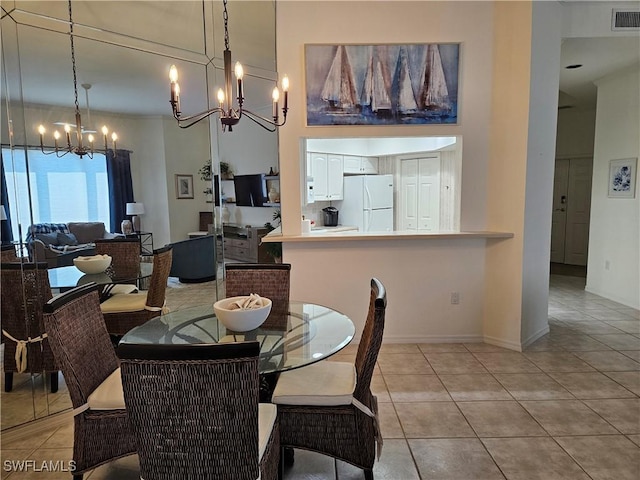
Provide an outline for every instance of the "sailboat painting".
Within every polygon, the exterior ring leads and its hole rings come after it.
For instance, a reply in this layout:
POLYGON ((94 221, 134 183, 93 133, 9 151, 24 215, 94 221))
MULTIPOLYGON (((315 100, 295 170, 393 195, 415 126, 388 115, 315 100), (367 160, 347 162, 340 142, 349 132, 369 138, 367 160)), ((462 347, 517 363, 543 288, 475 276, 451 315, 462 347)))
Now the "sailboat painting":
POLYGON ((305 49, 305 64, 307 108, 307 122, 308 126, 323 125, 398 125, 457 124, 458 95, 459 44, 357 45, 316 45, 306 44, 305 49))

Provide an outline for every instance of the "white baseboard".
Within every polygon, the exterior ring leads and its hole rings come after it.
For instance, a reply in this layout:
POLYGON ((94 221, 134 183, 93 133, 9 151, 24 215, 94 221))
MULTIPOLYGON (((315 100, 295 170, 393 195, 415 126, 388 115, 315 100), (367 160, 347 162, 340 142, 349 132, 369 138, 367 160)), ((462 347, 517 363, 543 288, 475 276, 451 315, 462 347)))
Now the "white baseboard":
POLYGON ((429 335, 413 336, 391 335, 384 335, 383 343, 411 343, 415 344, 420 343, 476 343, 484 341, 482 335, 429 335))
POLYGON ((484 336, 483 341, 488 344, 520 352, 522 351, 522 343, 510 341, 499 338, 488 336, 484 336))
POLYGON ((547 334, 550 330, 548 325, 545 326, 545 327, 541 329, 537 332, 531 335, 526 339, 522 342, 523 347, 526 346, 530 345, 540 338, 541 337, 547 334))

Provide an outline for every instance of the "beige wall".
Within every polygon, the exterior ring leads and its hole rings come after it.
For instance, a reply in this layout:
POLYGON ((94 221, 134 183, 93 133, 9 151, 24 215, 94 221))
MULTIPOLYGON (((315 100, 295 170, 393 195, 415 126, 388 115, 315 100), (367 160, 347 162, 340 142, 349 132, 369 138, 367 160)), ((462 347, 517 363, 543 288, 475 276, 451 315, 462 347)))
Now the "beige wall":
POLYGON ((434 135, 463 135, 463 149, 461 212, 461 231, 490 229, 515 232, 514 240, 427 240, 284 244, 284 261, 292 263, 292 297, 328 304, 353 317, 359 329, 363 325, 369 279, 375 275, 387 286, 389 299, 386 341, 454 341, 480 338, 514 349, 520 349, 523 221, 527 151, 531 10, 530 2, 518 2, 511 5, 488 2, 389 2, 368 3, 365 23, 362 2, 326 2, 280 2, 278 6, 278 28, 278 72, 289 74, 294 87, 290 123, 280 131, 280 157, 282 173, 284 232, 293 234, 300 232, 300 161, 299 142, 301 137, 336 137, 434 135), (454 126, 370 127, 305 127, 304 104, 304 43, 409 43, 461 42, 459 125, 454 126), (460 292, 461 305, 451 305, 448 300, 453 291, 460 292))

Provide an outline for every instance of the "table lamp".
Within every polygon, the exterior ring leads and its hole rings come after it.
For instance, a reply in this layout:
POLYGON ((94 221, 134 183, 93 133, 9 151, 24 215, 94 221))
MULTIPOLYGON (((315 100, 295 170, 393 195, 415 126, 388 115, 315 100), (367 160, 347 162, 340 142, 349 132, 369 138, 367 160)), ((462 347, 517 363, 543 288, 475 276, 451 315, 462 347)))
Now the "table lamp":
POLYGON ((136 202, 132 203, 126 203, 126 215, 132 215, 132 224, 134 232, 140 232, 140 215, 145 213, 144 204, 140 202, 136 202))

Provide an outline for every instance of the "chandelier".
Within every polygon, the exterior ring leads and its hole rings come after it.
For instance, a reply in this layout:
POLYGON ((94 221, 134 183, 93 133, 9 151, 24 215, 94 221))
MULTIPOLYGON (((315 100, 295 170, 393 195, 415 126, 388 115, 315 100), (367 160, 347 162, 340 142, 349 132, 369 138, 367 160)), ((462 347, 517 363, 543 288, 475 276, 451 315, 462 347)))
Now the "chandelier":
MULTIPOLYGON (((38 131, 40 140, 40 148, 42 152, 47 155, 55 153, 58 158, 63 157, 69 153, 73 153, 82 157, 86 154, 89 158, 93 158, 94 150, 94 137, 91 133, 87 136, 88 146, 83 144, 83 130, 78 100, 78 94, 75 55, 73 29, 72 11, 71 0, 68 3, 70 32, 71 56, 73 72, 73 81, 75 100, 75 127, 76 145, 72 145, 71 133, 72 127, 69 123, 64 125, 65 138, 66 146, 60 146, 58 142, 61 136, 59 132, 55 131, 53 135, 54 139, 54 151, 45 152, 44 140, 45 128, 42 124, 38 127, 38 131)), ((108 134, 108 128, 104 125, 101 130, 104 138, 104 151, 106 155, 108 148, 107 142, 108 134)), ((117 134, 114 131, 111 136, 114 154, 116 149, 117 134)), ((88 106, 88 92, 87 94, 87 108, 88 106)), ((88 91, 89 85, 84 88, 88 91)))
POLYGON ((269 119, 243 108, 244 99, 243 90, 243 66, 237 61, 234 70, 237 82, 237 97, 238 105, 235 109, 232 104, 232 91, 231 54, 229 42, 227 0, 223 0, 224 38, 225 47, 224 54, 224 68, 225 88, 218 90, 217 95, 218 107, 212 108, 193 115, 183 116, 180 107, 180 88, 178 82, 178 72, 176 66, 172 65, 169 71, 171 95, 170 102, 174 116, 180 128, 187 128, 212 115, 218 113, 223 131, 228 127, 229 133, 244 115, 269 132, 274 132, 277 127, 283 126, 287 121, 289 78, 285 75, 282 80, 281 85, 284 96, 282 111, 282 119, 280 123, 278 102, 280 98, 280 92, 277 86, 273 89, 272 95, 273 107, 272 119, 269 119))

